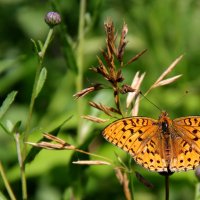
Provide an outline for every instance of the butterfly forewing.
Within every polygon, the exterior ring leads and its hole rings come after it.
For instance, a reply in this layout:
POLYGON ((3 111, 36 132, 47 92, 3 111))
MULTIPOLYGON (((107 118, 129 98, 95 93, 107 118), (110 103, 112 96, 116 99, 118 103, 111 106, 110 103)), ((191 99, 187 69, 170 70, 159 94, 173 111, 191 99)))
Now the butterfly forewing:
POLYGON ((200 116, 191 116, 187 117, 183 117, 173 120, 173 126, 176 131, 176 132, 179 137, 176 137, 173 142, 174 144, 174 148, 178 149, 178 151, 177 155, 172 156, 172 160, 170 165, 171 169, 171 171, 185 171, 189 170, 194 169, 200 164, 200 116))
POLYGON ((135 160, 139 164, 150 170, 155 171, 167 171, 167 166, 165 160, 161 158, 162 153, 163 155, 162 149, 158 149, 163 145, 160 144, 159 135, 157 134, 158 130, 157 121, 150 118, 142 117, 133 117, 131 118, 125 118, 114 122, 108 126, 103 130, 103 136, 110 142, 119 147, 130 154, 135 160))
POLYGON ((186 117, 178 118, 174 120, 173 121, 173 125, 179 135, 185 140, 190 140, 190 144, 196 145, 196 149, 200 154, 200 117, 198 116, 192 116, 190 117, 186 117))
POLYGON ((119 120, 116 121, 106 127, 103 131, 103 136, 110 142, 121 148, 125 148, 126 145, 127 149, 127 152, 129 149, 131 144, 135 142, 136 142, 137 139, 139 143, 141 143, 140 139, 142 138, 140 136, 146 132, 149 128, 151 128, 154 121, 149 118, 140 117, 133 117, 131 118, 126 118, 119 120))

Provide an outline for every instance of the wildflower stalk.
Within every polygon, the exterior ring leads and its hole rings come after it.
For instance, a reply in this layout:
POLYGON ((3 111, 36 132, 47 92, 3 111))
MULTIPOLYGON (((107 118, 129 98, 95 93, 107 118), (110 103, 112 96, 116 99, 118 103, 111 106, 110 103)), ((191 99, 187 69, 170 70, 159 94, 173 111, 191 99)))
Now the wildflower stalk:
MULTIPOLYGON (((79 91, 83 89, 83 59, 84 53, 83 55, 84 39, 84 22, 85 16, 84 18, 86 5, 86 0, 81 0, 80 7, 79 23, 78 32, 78 40, 79 44, 77 48, 77 59, 78 73, 76 81, 76 90, 79 91)), ((78 101, 77 104, 78 116, 81 116, 83 113, 83 109, 82 102, 83 104, 82 100, 80 101, 78 101)), ((77 129, 78 135, 78 139, 80 142, 81 138, 82 126, 81 120, 79 120, 77 129)))
POLYGON ((4 170, 2 164, 0 160, 0 173, 3 180, 3 181, 8 193, 11 200, 16 200, 16 198, 14 194, 8 181, 4 170))
POLYGON ((49 31, 46 39, 44 45, 41 45, 40 43, 40 47, 39 52, 37 48, 36 47, 37 50, 39 62, 37 67, 36 70, 35 78, 32 91, 29 109, 26 126, 25 128, 25 132, 23 140, 24 144, 23 149, 21 154, 21 152, 19 144, 19 141, 16 140, 16 142, 18 153, 18 157, 21 173, 22 188, 23 198, 25 200, 27 199, 27 188, 25 170, 25 163, 24 161, 26 157, 27 142, 30 129, 31 122, 35 101, 38 95, 38 88, 37 88, 39 80, 45 54, 48 47, 51 41, 54 29, 54 25, 55 26, 61 22, 61 18, 59 14, 55 12, 49 12, 45 17, 45 21, 48 25, 49 27, 49 31))
POLYGON ((54 27, 59 24, 61 23, 61 16, 58 14, 60 13, 52 12, 48 12, 45 17, 45 21, 47 25, 48 23, 49 29, 49 31, 45 41, 44 45, 40 45, 40 49, 39 53, 37 48, 39 63, 36 70, 35 78, 34 82, 33 87, 30 104, 29 108, 29 112, 26 126, 25 133, 25 137, 24 141, 26 142, 29 129, 30 129, 30 125, 33 112, 34 104, 35 104, 35 100, 37 97, 38 93, 37 89, 37 85, 42 67, 45 54, 48 47, 51 41, 53 35, 54 27))
MULTIPOLYGON (((26 135, 27 136, 28 135, 27 132, 29 131, 30 127, 31 120, 32 118, 33 110, 35 102, 36 96, 36 88, 39 77, 40 72, 42 67, 44 56, 46 52, 48 46, 51 40, 53 33, 53 28, 50 28, 49 32, 47 36, 46 40, 42 49, 39 53, 39 63, 37 67, 35 77, 32 93, 29 109, 29 111, 26 127, 25 131, 26 135)), ((25 143, 27 140, 27 138, 26 136, 25 138, 25 143)))

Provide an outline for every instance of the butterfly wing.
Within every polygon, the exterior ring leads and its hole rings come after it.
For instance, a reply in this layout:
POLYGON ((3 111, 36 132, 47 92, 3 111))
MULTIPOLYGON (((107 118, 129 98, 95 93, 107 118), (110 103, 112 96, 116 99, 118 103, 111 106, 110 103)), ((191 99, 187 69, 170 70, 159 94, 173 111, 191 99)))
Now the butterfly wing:
POLYGON ((167 171, 167 166, 166 162, 164 158, 164 153, 163 151, 164 147, 161 140, 159 140, 159 132, 158 121, 150 118, 142 117, 132 117, 130 118, 125 118, 114 122, 108 126, 103 130, 103 135, 105 139, 129 153, 135 160, 139 164, 148 169, 152 171, 167 171))
POLYGON ((200 117, 198 116, 191 116, 187 117, 183 117, 175 119, 172 124, 173 124, 172 137, 173 138, 172 143, 172 153, 171 157, 170 170, 173 171, 185 171, 189 170, 194 169, 200 164, 200 117))

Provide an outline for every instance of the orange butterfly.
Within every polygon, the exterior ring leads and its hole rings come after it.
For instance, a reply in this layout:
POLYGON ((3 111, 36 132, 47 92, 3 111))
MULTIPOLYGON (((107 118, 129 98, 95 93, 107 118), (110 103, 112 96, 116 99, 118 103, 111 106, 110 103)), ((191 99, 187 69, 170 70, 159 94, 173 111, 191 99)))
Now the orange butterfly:
POLYGON ((145 117, 134 117, 124 118, 116 121, 107 126, 103 131, 103 135, 105 139, 129 153, 135 160, 139 164, 148 169, 152 171, 163 172, 168 172, 185 171, 193 169, 197 167, 200 163, 200 116, 193 116, 183 117, 171 120, 166 112, 162 112, 158 120, 153 119, 145 117))

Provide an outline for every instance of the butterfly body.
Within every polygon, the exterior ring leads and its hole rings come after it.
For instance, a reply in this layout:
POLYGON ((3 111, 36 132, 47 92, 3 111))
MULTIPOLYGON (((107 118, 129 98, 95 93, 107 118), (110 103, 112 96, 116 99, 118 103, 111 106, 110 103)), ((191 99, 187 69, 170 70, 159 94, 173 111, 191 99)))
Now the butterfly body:
POLYGON ((145 117, 136 117, 124 118, 116 121, 106 127, 103 131, 103 136, 110 142, 119 147, 130 154, 135 160, 139 164, 148 169, 152 171, 163 172, 168 172, 185 171, 193 169, 197 167, 200 163, 200 116, 195 116, 183 117, 171 120, 166 112, 162 112, 158 120, 153 119, 145 117))

